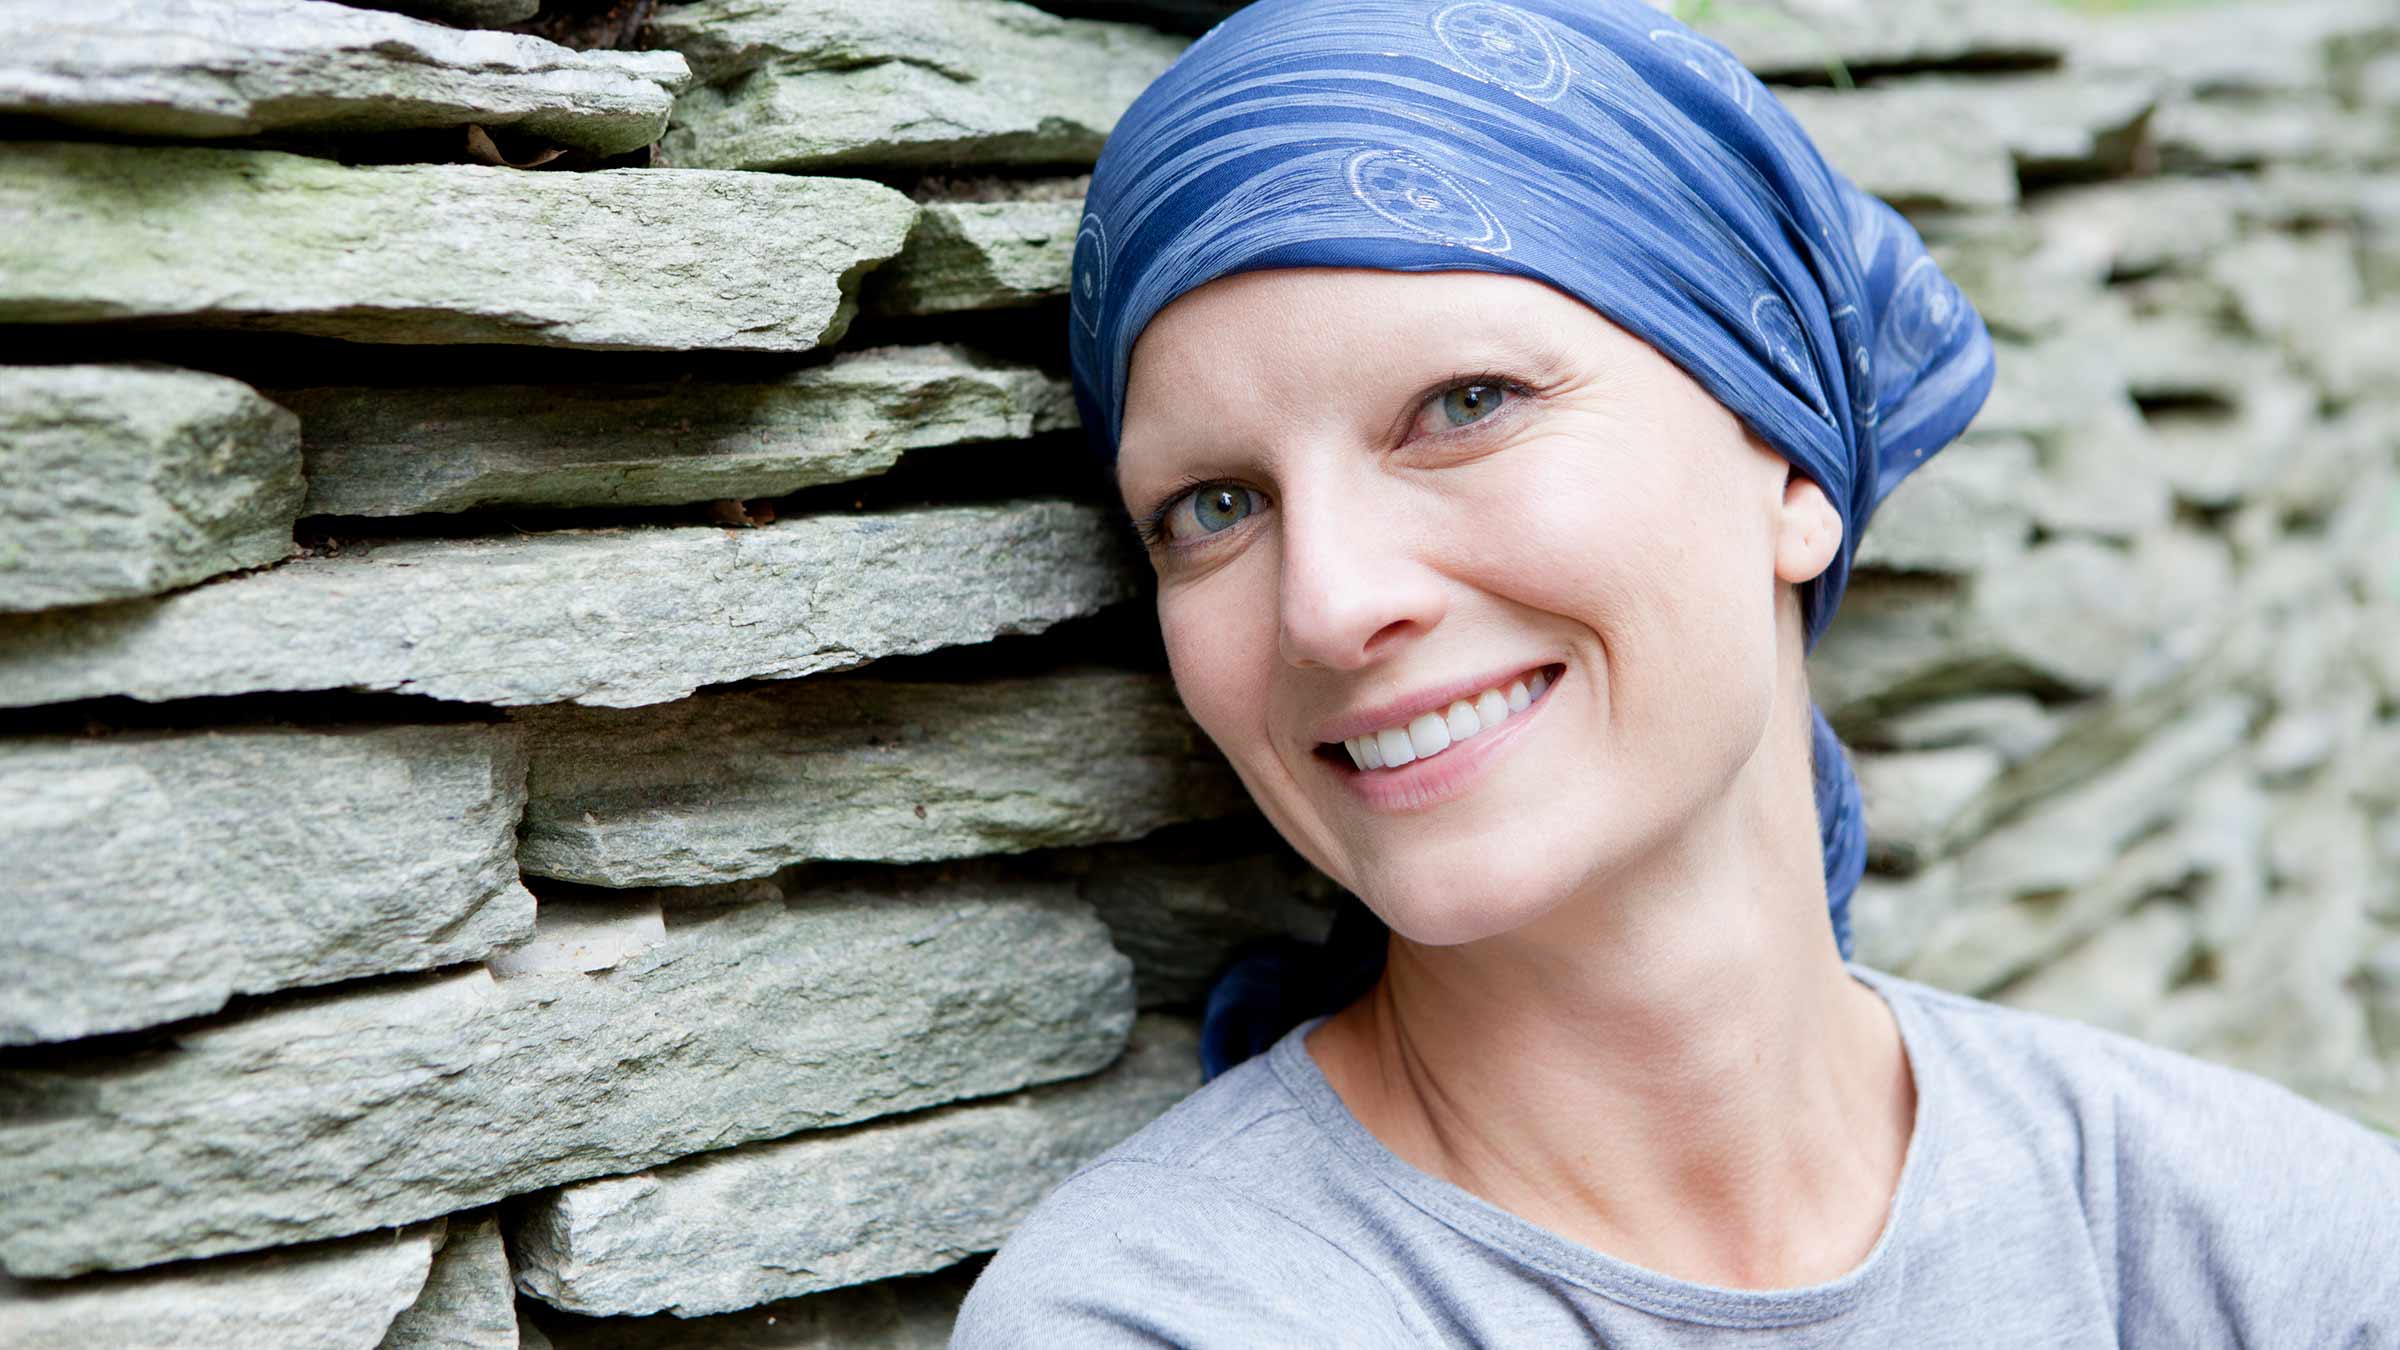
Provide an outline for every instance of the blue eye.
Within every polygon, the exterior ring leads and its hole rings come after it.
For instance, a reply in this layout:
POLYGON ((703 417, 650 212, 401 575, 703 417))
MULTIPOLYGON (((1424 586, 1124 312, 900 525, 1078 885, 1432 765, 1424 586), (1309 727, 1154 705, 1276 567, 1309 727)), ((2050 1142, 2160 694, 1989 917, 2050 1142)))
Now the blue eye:
POLYGON ((1488 383, 1468 383, 1455 386, 1443 393, 1439 401, 1444 415, 1454 427, 1481 419, 1499 408, 1506 398, 1506 391, 1501 385, 1488 383))
POLYGON ((1256 510, 1255 494, 1246 488, 1231 484, 1211 484, 1203 486, 1181 500, 1169 514, 1170 534, 1179 534, 1187 519, 1201 534, 1215 534, 1231 528, 1256 510))

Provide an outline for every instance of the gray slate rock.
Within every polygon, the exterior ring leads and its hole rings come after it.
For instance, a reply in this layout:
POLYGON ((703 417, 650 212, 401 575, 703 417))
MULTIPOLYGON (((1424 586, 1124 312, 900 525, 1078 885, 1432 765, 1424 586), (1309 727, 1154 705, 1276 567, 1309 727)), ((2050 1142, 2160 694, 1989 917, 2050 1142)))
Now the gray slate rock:
POLYGON ((2073 63, 2077 67, 2139 69, 2167 76, 2179 90, 2207 96, 2238 94, 2308 95, 2324 92, 2331 57, 2344 45, 2373 45, 2400 32, 2400 19, 2385 0, 2249 0, 2245 3, 2217 3, 2164 13, 2139 11, 2090 16, 2077 24, 2073 63))
MULTIPOLYGON (((529 1332, 538 1324, 554 1350, 859 1350, 946 1350, 959 1308, 983 1264, 972 1259, 935 1274, 901 1277, 719 1315, 687 1319, 664 1314, 638 1318, 585 1318, 527 1299, 529 1332)), ((538 1350, 529 1336, 525 1350, 538 1350)))
POLYGON ((0 147, 0 323, 70 323, 146 319, 207 326, 281 329, 364 342, 525 344, 593 348, 802 352, 838 340, 853 317, 857 277, 898 250, 917 209, 898 191, 860 180, 654 170, 542 173, 473 165, 348 166, 278 152, 17 142, 0 147))
POLYGON ((153 701, 264 690, 361 689, 506 705, 567 701, 621 707, 676 700, 707 684, 753 678, 786 679, 1008 634, 1032 633, 1133 596, 1136 583, 1100 510, 1066 503, 1037 502, 787 519, 756 529, 695 528, 580 530, 468 539, 413 539, 363 544, 165 597, 88 610, 0 618, 0 706, 22 706, 117 694, 153 701))
POLYGON ((866 312, 883 315, 922 315, 1019 306, 1066 295, 1082 206, 1081 194, 1065 200, 925 203, 901 253, 866 280, 861 303, 866 312))
POLYGON ((487 1213, 477 1216, 452 1216, 447 1222, 447 1231, 418 1299, 392 1323, 378 1350, 519 1350, 520 1340, 515 1295, 509 1259, 497 1218, 487 1213))
MULTIPOLYGON (((1972 996, 1985 996, 2015 978, 2036 970, 2120 919, 2147 898, 2185 882, 2190 869, 2176 841, 2163 832, 2136 842, 2094 876, 2062 892, 2043 892, 1993 905, 1963 896, 1961 909, 1942 917, 1925 936, 1907 971, 1910 977, 1972 996)), ((1974 876, 1972 861, 1962 864, 1963 875, 1974 876)))
POLYGON ((69 9, 32 3, 0 6, 0 113, 37 116, 108 132, 146 137, 221 138, 268 133, 351 133, 472 124, 507 129, 606 155, 633 150, 657 140, 691 72, 675 52, 579 52, 524 34, 467 31, 323 0, 80 0, 69 9))
POLYGON ((1339 888, 1256 820, 1232 830, 1216 829, 1166 840, 1157 835, 1137 842, 1062 852, 1045 857, 1050 867, 1074 881, 1077 894, 1090 902, 1111 930, 1113 945, 1133 959, 1141 1007, 1198 1006, 1227 959, 1246 942, 1281 936, 1322 943, 1329 932, 1339 888))
POLYGON ((2221 598, 2233 592, 2231 552, 2216 535, 2178 528, 2142 535, 2128 551, 2072 535, 2042 541, 2008 563, 1965 580, 1875 572, 1855 573, 1836 620, 1809 659, 1811 694, 1837 723, 1851 722, 1928 699, 2005 691, 2107 693, 2121 697, 2159 686, 2189 668, 2222 636, 2231 617, 2221 598))
POLYGON ((2001 753, 1986 746, 1968 745, 1940 749, 1886 753, 1852 753, 1852 763, 1860 786, 1867 828, 1870 863, 1910 872, 1946 852, 1953 829, 1971 802, 1997 779, 2006 765, 2001 753))
POLYGON ((219 1010, 231 997, 473 960, 531 933, 535 902, 516 879, 516 829, 525 798, 525 761, 517 729, 500 724, 322 729, 263 727, 202 732, 121 734, 95 739, 37 738, 0 743, 0 853, 12 859, 10 885, 0 889, 0 1045, 51 1041, 145 1026, 219 1010))
POLYGON ((1168 823, 1230 815, 1249 804, 1236 778, 1182 708, 1163 676, 1103 671, 970 683, 915 683, 854 679, 706 693, 665 707, 625 711, 556 707, 518 711, 533 765, 520 865, 529 873, 606 886, 688 886, 765 876, 792 863, 825 860, 913 862, 1136 838, 1168 823))
POLYGON ((2126 1035, 2141 1037, 2196 953, 2195 922, 2189 908, 2169 898, 2150 899, 2132 914, 1993 997, 2002 1004, 2081 1022, 2126 1035))
POLYGON ((811 485, 872 477, 891 468, 908 449, 1013 439, 1076 424, 1068 383, 1029 366, 1001 363, 952 345, 842 351, 829 362, 763 380, 533 386, 331 387, 280 390, 274 397, 302 416, 308 482, 307 513, 380 516, 512 506, 654 505, 778 496, 811 485))
POLYGON ((696 167, 787 170, 863 164, 1056 164, 1093 162, 1116 119, 1188 44, 1186 40, 1135 25, 1058 17, 1012 0, 893 0, 867 7, 840 0, 703 0, 661 9, 651 20, 652 41, 685 53, 702 83, 679 97, 664 147, 674 163, 696 167))
POLYGON ((439 1219, 402 1230, 218 1260, 59 1282, 14 1281, 0 1276, 0 1341, 17 1350, 84 1350, 171 1344, 181 1350, 253 1350, 267 1346, 303 1346, 337 1350, 374 1350, 423 1288, 444 1228, 439 1219))
POLYGON ((1831 164, 1870 192, 1909 207, 2010 208, 2019 200, 2019 172, 2060 173, 2123 169, 2129 164, 2160 93, 2156 83, 2135 72, 1973 77, 1932 76, 1882 83, 1851 91, 1796 89, 1777 93, 1831 164))
POLYGON ((1708 6, 1692 21, 1697 30, 1725 45, 1760 78, 1823 80, 1835 66, 1853 73, 1877 68, 1946 65, 2036 65, 2062 60, 2074 35, 2063 15, 2040 7, 1975 0, 1871 0, 1867 3, 1795 4, 1788 0, 1708 6))
POLYGON ((293 552, 292 528, 303 494, 297 418, 236 381, 194 372, 133 366, 77 365, 0 369, 0 612, 78 605, 156 594, 227 571, 272 563, 293 552))
POLYGON ((1130 967, 1086 905, 1051 894, 864 885, 784 902, 670 913, 661 939, 602 972, 535 973, 497 980, 481 966, 284 999, 251 1014, 177 1030, 154 1048, 54 1057, 0 1071, 0 1192, 11 1197, 0 1262, 16 1275, 54 1277, 334 1236, 441 1214, 588 1177, 640 1169, 690 1154, 1094 1072, 1118 1056, 1134 1016, 1130 967))
POLYGON ((986 1100, 706 1155, 639 1174, 578 1183, 533 1199, 511 1223, 519 1288, 556 1306, 591 1315, 709 1314, 951 1265, 968 1254, 996 1249, 1039 1200, 1076 1168, 1127 1137, 1200 1086, 1197 1026, 1152 1013, 1137 1020, 1125 1055, 1101 1074, 986 1100))
POLYGON ((342 0, 342 2, 364 8, 394 11, 468 27, 496 27, 532 18, 540 11, 542 0, 342 0))
MULTIPOLYGON (((2085 884, 2123 857, 2129 842, 2170 819, 2205 772, 2241 746, 2257 714, 2252 701, 2241 695, 2220 692, 2115 760, 2093 778, 2065 790, 2049 793, 2023 814, 1978 839, 1962 856, 1963 885, 1972 897, 2006 898, 2057 892, 2085 884)), ((2179 865, 2186 860, 2179 851, 2170 860, 2179 865)))
POLYGON ((1951 445, 1908 475, 1876 509, 1857 546, 1854 565, 1902 571, 1972 574, 2003 564, 2024 550, 2034 526, 2024 502, 2024 484, 2037 473, 2038 451, 2025 438, 1976 435, 1951 445))

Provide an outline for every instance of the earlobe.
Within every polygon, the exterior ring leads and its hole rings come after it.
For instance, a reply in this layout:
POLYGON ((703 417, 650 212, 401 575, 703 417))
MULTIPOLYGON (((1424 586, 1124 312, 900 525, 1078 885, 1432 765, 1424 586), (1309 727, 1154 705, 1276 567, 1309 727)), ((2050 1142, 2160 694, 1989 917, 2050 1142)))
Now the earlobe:
POLYGON ((1838 554, 1844 531, 1843 521, 1824 492, 1815 482, 1795 469, 1788 473, 1779 514, 1779 533, 1776 555, 1777 578, 1796 585, 1808 581, 1824 571, 1838 554))

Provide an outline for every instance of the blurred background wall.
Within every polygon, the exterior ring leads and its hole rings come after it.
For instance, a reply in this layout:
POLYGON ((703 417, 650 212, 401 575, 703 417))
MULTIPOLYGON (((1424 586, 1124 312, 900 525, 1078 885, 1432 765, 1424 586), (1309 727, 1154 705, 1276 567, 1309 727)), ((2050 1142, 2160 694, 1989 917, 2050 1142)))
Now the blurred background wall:
MULTIPOLYGON (((1049 12, 1004 0, 386 0, 32 0, 0 6, 0 1101, 0 1340, 12 1345, 935 1346, 981 1259, 1051 1184, 1195 1087, 1194 1014, 1210 973, 1246 939, 1323 933, 1333 893, 1266 831, 1166 684, 1138 559, 1083 457, 1060 341, 1082 179, 1122 107, 1226 6, 1201 0, 1087 0, 1049 12)), ((2263 1074, 2386 1129, 2400 1124, 2400 17, 2388 0, 2059 7, 2036 0, 1686 0, 1687 16, 1774 82, 1837 166, 1909 212, 2001 339, 2000 386, 1970 435, 1909 480, 1875 520, 1844 612, 1810 663, 1816 692, 1856 751, 1876 852, 1856 909, 1860 960, 1947 987, 2093 1022, 2263 1074)))

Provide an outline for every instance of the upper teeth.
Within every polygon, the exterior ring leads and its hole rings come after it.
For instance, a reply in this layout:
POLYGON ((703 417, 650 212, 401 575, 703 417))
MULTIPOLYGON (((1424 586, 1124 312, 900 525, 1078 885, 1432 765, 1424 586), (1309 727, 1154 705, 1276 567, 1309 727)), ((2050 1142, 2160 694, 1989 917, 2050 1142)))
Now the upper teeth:
POLYGON ((1510 714, 1523 711, 1549 687, 1546 673, 1537 671, 1529 680, 1518 680, 1480 693, 1473 698, 1454 701, 1443 710, 1426 712, 1407 723, 1345 740, 1344 745, 1355 765, 1362 770, 1394 768, 1440 753, 1456 741, 1462 741, 1502 723, 1510 714))

